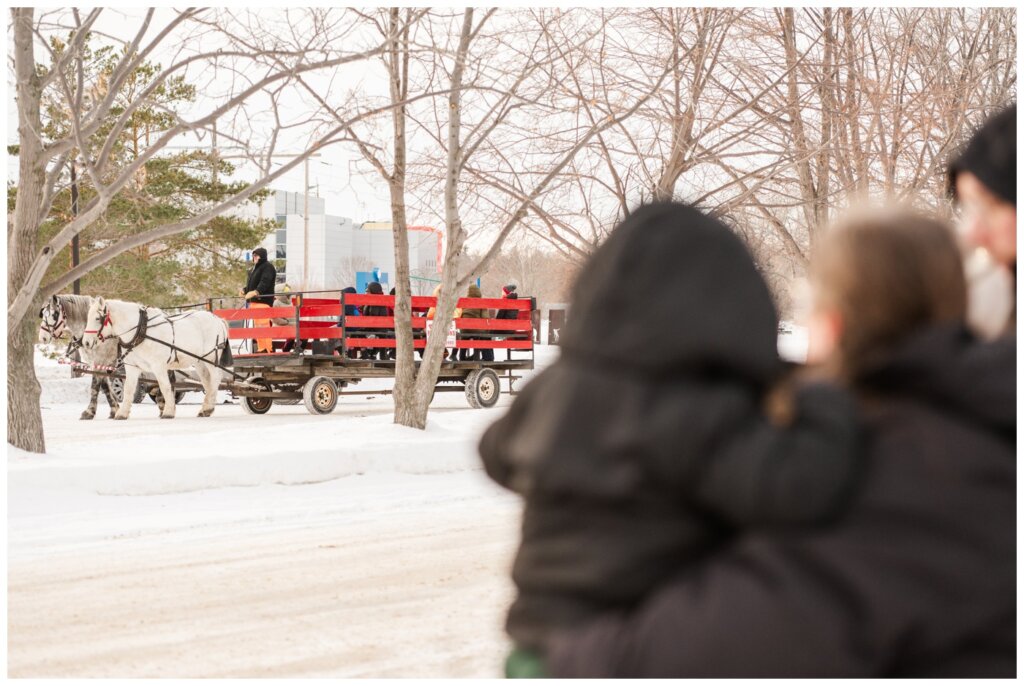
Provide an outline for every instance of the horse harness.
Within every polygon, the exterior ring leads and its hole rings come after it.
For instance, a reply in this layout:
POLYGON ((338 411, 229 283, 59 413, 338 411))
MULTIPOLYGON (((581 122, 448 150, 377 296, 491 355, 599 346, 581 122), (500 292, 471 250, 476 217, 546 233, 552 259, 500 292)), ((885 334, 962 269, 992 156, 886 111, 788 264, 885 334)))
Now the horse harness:
POLYGON ((168 363, 179 362, 178 356, 179 352, 187 356, 212 365, 235 376, 234 372, 214 362, 207 361, 206 356, 213 355, 215 360, 218 345, 204 355, 200 356, 183 349, 175 345, 174 321, 193 315, 195 312, 186 312, 171 316, 161 311, 158 316, 162 316, 164 321, 151 322, 146 307, 139 307, 139 322, 134 326, 136 333, 128 343, 123 343, 119 338, 132 329, 128 329, 115 336, 104 336, 102 330, 111 323, 109 308, 105 309, 101 318, 101 323, 97 331, 88 330, 83 333, 95 333, 101 342, 109 338, 117 338, 119 345, 118 358, 116 366, 120 367, 128 354, 136 347, 147 340, 166 346, 170 351, 168 363), (171 343, 148 335, 149 329, 159 327, 167 324, 171 330, 171 343))

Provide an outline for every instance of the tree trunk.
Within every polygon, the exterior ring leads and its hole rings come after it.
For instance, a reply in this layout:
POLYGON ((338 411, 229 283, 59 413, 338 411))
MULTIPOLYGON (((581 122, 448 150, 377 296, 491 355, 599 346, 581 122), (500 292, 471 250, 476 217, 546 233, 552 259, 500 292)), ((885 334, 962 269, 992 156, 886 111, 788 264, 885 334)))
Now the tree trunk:
MULTIPOLYGON (((413 409, 416 373, 411 322, 411 292, 405 187, 406 179, 406 107, 400 104, 392 110, 394 145, 394 167, 389 179, 396 278, 396 296, 394 313, 396 342, 396 372, 393 392, 394 412, 393 422, 408 426, 415 426, 413 409)), ((392 41, 390 48, 390 87, 392 102, 396 104, 405 101, 408 91, 409 65, 409 24, 413 10, 407 10, 405 25, 399 36, 400 12, 399 8, 391 8, 389 12, 392 41)))
POLYGON ((809 233, 811 247, 813 247, 821 230, 829 222, 831 155, 835 143, 831 140, 835 115, 834 91, 837 78, 833 72, 834 39, 831 8, 825 7, 823 11, 823 34, 824 46, 823 63, 818 87, 821 111, 820 118, 820 140, 816 162, 814 209, 814 222, 809 233))
POLYGON ((442 280, 432 328, 416 380, 413 397, 403 412, 401 422, 396 416, 396 422, 420 429, 425 428, 430 403, 444 355, 446 335, 459 294, 457 293, 458 269, 465 240, 458 207, 458 186, 462 163, 461 135, 461 94, 466 58, 472 34, 473 8, 466 8, 465 15, 451 79, 447 144, 447 163, 444 195, 447 245, 442 274, 442 280))
MULTIPOLYGON (((396 278, 396 296, 394 313, 396 342, 396 372, 393 392, 394 410, 394 422, 407 426, 416 426, 412 409, 416 404, 414 394, 416 376, 415 357, 411 324, 411 293, 407 223, 404 193, 404 174, 391 182, 393 240, 394 246, 396 278)), ((396 177, 399 161, 396 154, 396 177)))
POLYGON ((794 12, 791 8, 786 8, 782 15, 782 38, 785 50, 786 68, 788 72, 787 83, 787 102, 797 175, 802 210, 806 227, 811 236, 815 231, 816 217, 815 213, 816 197, 816 190, 811 168, 809 147, 803 124, 803 114, 798 87, 798 76, 796 69, 798 58, 796 43, 796 28, 794 12))
POLYGON ((34 348, 36 329, 32 320, 26 319, 17 330, 8 334, 8 408, 7 419, 8 441, 11 445, 24 450, 40 453, 45 452, 45 445, 40 406, 40 397, 41 389, 34 370, 34 348))
MULTIPOLYGON (((426 428, 426 406, 430 404, 432 392, 424 404, 417 392, 416 381, 416 351, 413 345, 413 290, 410 281, 409 256, 409 221, 406 209, 406 105, 400 104, 390 113, 394 136, 394 166, 387 184, 391 194, 391 227, 394 244, 394 265, 396 286, 394 308, 394 328, 396 349, 394 379, 394 423, 421 429, 426 428)), ((413 9, 406 9, 406 20, 399 36, 394 36, 390 49, 391 102, 403 102, 409 95, 409 35, 413 14, 413 9)), ((400 24, 398 7, 392 7, 389 12, 391 32, 396 33, 400 24)))
MULTIPOLYGON (((41 84, 34 60, 33 41, 33 8, 13 9, 16 89, 19 124, 19 180, 14 213, 13 229, 8 237, 8 308, 23 286, 36 254, 36 247, 45 183, 45 156, 39 133, 41 129, 40 106, 41 84)), ((34 452, 44 452, 45 446, 39 402, 40 388, 34 372, 34 342, 36 332, 32 318, 17 319, 8 329, 8 442, 17 447, 34 452)))

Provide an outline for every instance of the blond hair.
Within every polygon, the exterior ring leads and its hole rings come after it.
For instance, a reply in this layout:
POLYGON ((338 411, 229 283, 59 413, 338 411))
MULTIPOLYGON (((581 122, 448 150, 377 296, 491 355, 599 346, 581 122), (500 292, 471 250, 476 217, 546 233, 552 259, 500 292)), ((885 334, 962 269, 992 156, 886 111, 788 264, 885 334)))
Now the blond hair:
POLYGON ((854 382, 908 336, 931 325, 965 319, 967 296, 962 258, 951 227, 945 222, 907 209, 891 208, 849 214, 832 226, 815 247, 810 272, 816 306, 838 311, 844 325, 837 348, 827 366, 842 380, 854 382))

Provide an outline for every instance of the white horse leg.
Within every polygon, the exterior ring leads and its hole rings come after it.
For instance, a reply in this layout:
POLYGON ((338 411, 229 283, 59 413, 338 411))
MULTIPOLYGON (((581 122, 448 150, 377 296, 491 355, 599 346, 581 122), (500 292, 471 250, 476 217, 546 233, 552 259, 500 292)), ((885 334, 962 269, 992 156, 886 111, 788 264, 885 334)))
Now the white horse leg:
POLYGON ((90 400, 87 407, 80 416, 80 420, 90 420, 94 418, 97 408, 99 387, 101 382, 100 377, 93 375, 90 388, 90 400))
POLYGON ((204 363, 199 363, 196 367, 198 373, 205 392, 204 401, 198 416, 203 417, 211 416, 215 408, 217 389, 219 385, 219 371, 212 367, 204 363))
POLYGON ((141 373, 141 369, 135 366, 126 364, 125 369, 126 378, 123 387, 123 397, 117 411, 114 416, 114 420, 126 420, 130 414, 132 403, 138 384, 141 373))
POLYGON ((164 400, 164 404, 160 416, 162 418, 174 418, 176 407, 174 395, 169 377, 169 373, 167 367, 160 367, 152 370, 158 382, 159 387, 164 400))

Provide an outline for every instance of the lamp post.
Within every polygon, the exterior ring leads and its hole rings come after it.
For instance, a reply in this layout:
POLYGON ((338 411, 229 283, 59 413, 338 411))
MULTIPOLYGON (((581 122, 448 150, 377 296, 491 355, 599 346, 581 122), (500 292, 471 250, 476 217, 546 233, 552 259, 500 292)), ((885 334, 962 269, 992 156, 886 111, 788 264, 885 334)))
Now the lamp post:
MULTIPOLYGON (((79 197, 76 173, 76 167, 73 158, 70 162, 71 194, 71 212, 74 219, 78 216, 78 203, 79 197)), ((72 268, 79 266, 79 237, 77 233, 72 237, 72 268)), ((80 279, 75 279, 73 283, 73 292, 76 296, 80 294, 80 279)))

